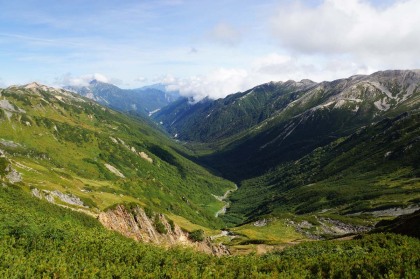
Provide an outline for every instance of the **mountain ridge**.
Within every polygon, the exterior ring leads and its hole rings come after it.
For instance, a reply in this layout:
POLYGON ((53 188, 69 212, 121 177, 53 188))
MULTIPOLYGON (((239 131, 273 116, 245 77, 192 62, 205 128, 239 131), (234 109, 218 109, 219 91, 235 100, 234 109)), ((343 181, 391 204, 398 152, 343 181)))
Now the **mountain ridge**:
POLYGON ((211 195, 220 195, 233 186, 230 182, 212 175, 180 154, 183 148, 167 138, 161 131, 150 125, 149 121, 141 118, 134 118, 100 105, 89 99, 74 93, 34 83, 21 86, 13 86, 0 90, 0 147, 14 169, 21 173, 22 181, 16 184, 27 192, 36 188, 41 194, 45 190, 45 197, 56 203, 76 208, 81 207, 76 204, 66 204, 73 197, 79 198, 83 204, 82 208, 96 213, 115 203, 132 202, 183 218, 212 227, 220 224, 220 220, 214 218, 214 214, 223 204, 211 195))
POLYGON ((163 126, 173 135, 177 134, 179 140, 204 142, 222 140, 251 128, 272 118, 276 118, 279 113, 295 115, 311 108, 320 108, 324 106, 335 105, 335 108, 345 107, 359 110, 359 104, 364 98, 360 99, 361 95, 358 91, 363 90, 370 92, 373 105, 379 114, 402 102, 407 101, 413 92, 419 89, 412 85, 419 82, 420 70, 391 70, 377 72, 370 75, 357 75, 329 82, 325 81, 317 83, 308 80, 279 82, 272 82, 260 85, 241 93, 236 93, 221 99, 190 104, 186 98, 181 102, 170 105, 153 116, 156 121, 163 122, 163 126), (407 94, 396 94, 398 90, 406 86, 406 82, 410 83, 407 94), (255 98, 247 104, 246 99, 251 97, 255 98), (298 112, 293 112, 293 107, 299 107, 298 112), (222 118, 227 124, 219 123, 222 118), (337 91, 342 91, 340 95, 335 95, 337 91), (324 91, 331 91, 324 96, 324 91), (394 90, 393 94, 390 90, 394 90))
MULTIPOLYGON (((416 156, 420 155, 414 152, 412 156, 402 151, 410 146, 417 146, 415 139, 420 136, 418 117, 420 106, 420 70, 391 70, 377 72, 370 75, 357 75, 333 81, 316 83, 308 81, 298 83, 294 81, 266 83, 241 93, 236 93, 215 101, 207 100, 201 103, 185 105, 187 101, 169 105, 169 118, 156 118, 164 122, 163 126, 172 134, 176 133, 179 140, 196 152, 195 160, 205 165, 238 184, 239 188, 230 198, 231 206, 223 217, 227 223, 238 224, 282 216, 288 212, 318 216, 320 211, 328 209, 332 217, 321 218, 342 218, 352 210, 359 210, 367 221, 377 218, 366 212, 383 210, 394 205, 402 213, 407 206, 418 206, 418 201, 404 198, 406 190, 418 197, 416 189, 419 185, 416 156), (342 193, 357 196, 360 202, 344 197, 342 193), (362 191, 355 180, 370 186, 362 191), (345 141, 347 147, 338 153, 334 146, 344 146, 345 141), (378 185, 394 185, 394 191, 378 185), (363 149, 365 145, 372 149, 372 154, 363 149), (253 125, 241 126, 240 120, 253 125), (383 153, 379 155, 374 153, 375 148, 383 153), (358 154, 365 154, 365 159, 360 158, 358 154), (375 192, 384 194, 380 199, 375 192), (388 180, 387 171, 394 182, 388 180), (346 151, 353 156, 345 156, 346 151), (394 204, 389 200, 394 196, 394 204), (400 139, 400 135, 404 135, 405 139, 400 139), (223 122, 225 126, 217 125, 223 122), (348 189, 342 188, 348 184, 348 189), (266 112, 267 107, 272 111, 266 112), (370 166, 364 162, 371 162, 370 166)), ((161 110, 155 117, 164 117, 168 107, 161 110)))
POLYGON ((122 112, 129 112, 138 114, 144 117, 149 115, 179 98, 179 93, 162 90, 163 88, 156 85, 134 89, 122 89, 115 85, 99 81, 94 79, 89 82, 89 85, 85 86, 64 86, 64 89, 71 91, 98 102, 103 105, 107 106, 122 112))

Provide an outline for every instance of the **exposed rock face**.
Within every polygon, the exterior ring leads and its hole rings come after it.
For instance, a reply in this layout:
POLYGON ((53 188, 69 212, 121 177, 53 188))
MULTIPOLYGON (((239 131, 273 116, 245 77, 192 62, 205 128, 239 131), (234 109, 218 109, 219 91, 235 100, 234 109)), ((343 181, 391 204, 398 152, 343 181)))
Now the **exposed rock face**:
POLYGON ((350 234, 355 234, 364 233, 369 231, 374 227, 367 225, 364 226, 345 223, 341 221, 328 218, 320 217, 316 217, 318 224, 316 225, 309 222, 305 220, 300 222, 296 222, 289 220, 286 222, 290 225, 294 227, 296 231, 304 235, 309 238, 318 240, 325 239, 326 236, 331 236, 335 237, 342 236, 350 234))
POLYGON ((142 151, 143 152, 139 152, 140 157, 149 162, 149 163, 153 163, 153 159, 149 157, 146 153, 142 151))
POLYGON ((21 174, 14 169, 13 168, 10 162, 7 158, 4 151, 0 149, 0 180, 7 180, 5 181, 13 184, 16 183, 23 181, 22 180, 21 174))
MULTIPOLYGON (((14 184, 15 183, 21 182, 22 180, 21 174, 15 170, 9 165, 8 169, 9 171, 9 172, 6 176, 10 183, 14 184)), ((7 169, 6 170, 7 172, 7 169)))
POLYGON ((36 188, 35 187, 32 191, 33 196, 34 196, 40 199, 44 198, 51 203, 56 203, 55 198, 59 199, 63 202, 67 204, 74 205, 87 208, 81 200, 77 196, 70 194, 65 194, 57 190, 52 191, 44 190, 41 191, 36 188))
POLYGON ((122 178, 125 178, 124 174, 121 173, 118 169, 113 166, 109 164, 105 163, 105 167, 110 171, 116 175, 122 178))
POLYGON ((211 243, 210 239, 208 238, 201 242, 193 242, 188 237, 188 232, 183 231, 178 225, 174 224, 171 225, 163 214, 159 214, 153 218, 149 218, 146 214, 144 210, 139 207, 128 209, 123 205, 118 205, 116 208, 99 214, 99 220, 106 228, 114 230, 137 241, 157 244, 168 247, 180 245, 194 248, 196 250, 215 255, 230 255, 229 250, 223 245, 218 245, 211 243), (156 217, 163 225, 167 232, 168 233, 159 233, 154 225, 156 217))

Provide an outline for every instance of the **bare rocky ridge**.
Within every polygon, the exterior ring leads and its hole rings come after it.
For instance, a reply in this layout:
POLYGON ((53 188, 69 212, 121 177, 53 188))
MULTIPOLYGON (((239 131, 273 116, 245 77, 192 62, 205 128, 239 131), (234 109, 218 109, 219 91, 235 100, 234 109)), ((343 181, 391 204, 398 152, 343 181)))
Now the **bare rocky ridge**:
POLYGON ((155 227, 153 218, 149 218, 143 209, 137 206, 128 210, 124 205, 117 205, 114 209, 100 213, 98 219, 107 228, 116 231, 124 235, 137 241, 156 244, 167 247, 180 246, 186 246, 209 254, 218 255, 230 255, 229 251, 224 245, 211 243, 210 238, 205 238, 204 241, 199 242, 195 242, 189 239, 189 234, 174 223, 171 228, 171 225, 163 214, 158 214, 157 217, 166 229, 167 233, 159 233, 155 227))

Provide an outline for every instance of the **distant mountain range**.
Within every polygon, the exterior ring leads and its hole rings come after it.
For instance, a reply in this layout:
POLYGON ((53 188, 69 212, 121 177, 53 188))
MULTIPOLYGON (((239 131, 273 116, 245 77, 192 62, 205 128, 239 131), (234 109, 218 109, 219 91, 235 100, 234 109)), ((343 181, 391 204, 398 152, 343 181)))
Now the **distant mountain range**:
POLYGON ((164 86, 160 84, 153 85, 136 89, 122 89, 112 84, 101 82, 93 79, 88 86, 65 86, 64 89, 72 91, 106 106, 124 112, 128 112, 148 116, 178 99, 180 96, 178 92, 174 91, 166 91, 164 86))

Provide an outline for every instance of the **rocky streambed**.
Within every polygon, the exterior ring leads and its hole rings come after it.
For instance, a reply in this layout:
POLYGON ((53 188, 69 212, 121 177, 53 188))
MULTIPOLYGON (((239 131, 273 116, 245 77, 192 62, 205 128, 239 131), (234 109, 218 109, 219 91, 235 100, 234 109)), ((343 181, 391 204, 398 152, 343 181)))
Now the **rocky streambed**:
POLYGON ((225 192, 223 196, 219 196, 213 195, 216 199, 225 203, 224 205, 220 210, 215 213, 215 216, 216 218, 220 216, 218 215, 225 214, 230 205, 230 203, 226 201, 227 199, 230 195, 232 193, 238 189, 237 185, 235 183, 235 187, 234 189, 230 189, 225 192))

